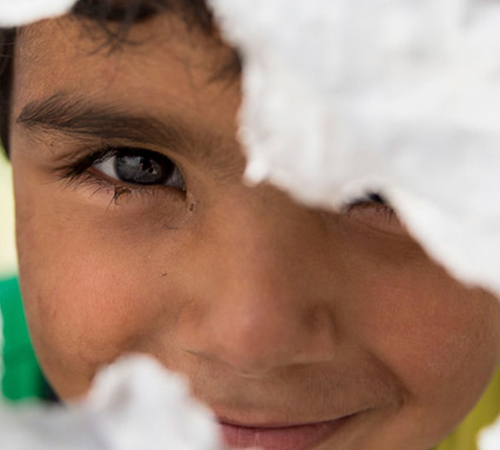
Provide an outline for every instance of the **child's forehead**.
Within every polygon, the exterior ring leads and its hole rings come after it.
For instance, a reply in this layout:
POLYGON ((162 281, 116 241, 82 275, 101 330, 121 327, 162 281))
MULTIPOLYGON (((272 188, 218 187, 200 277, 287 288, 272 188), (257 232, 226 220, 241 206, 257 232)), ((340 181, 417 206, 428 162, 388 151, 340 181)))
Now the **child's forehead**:
MULTIPOLYGON (((145 20, 127 24, 111 21, 103 25, 102 21, 90 19, 72 14, 62 18, 44 21, 18 29, 15 58, 16 64, 48 64, 54 60, 71 65, 76 58, 85 59, 92 63, 112 63, 116 61, 136 60, 136 65, 147 61, 160 67, 164 56, 175 58, 184 63, 187 69, 201 69, 207 72, 207 80, 233 82, 238 79, 241 71, 241 64, 238 53, 223 43, 218 34, 210 34, 198 27, 193 27, 181 16, 165 10, 145 20)), ((137 67, 129 67, 125 70, 137 70, 137 67)))

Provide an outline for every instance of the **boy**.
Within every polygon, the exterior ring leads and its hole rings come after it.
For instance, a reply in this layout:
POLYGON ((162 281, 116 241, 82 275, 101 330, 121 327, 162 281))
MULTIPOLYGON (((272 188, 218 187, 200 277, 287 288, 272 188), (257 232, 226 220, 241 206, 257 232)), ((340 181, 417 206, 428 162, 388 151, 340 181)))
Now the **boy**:
POLYGON ((5 51, 13 50, 1 83, 5 102, 2 138, 13 165, 21 284, 30 333, 43 370, 63 401, 84 395, 97 369, 127 351, 154 354, 167 368, 187 374, 196 395, 214 409, 229 446, 290 450, 322 449, 341 450, 428 450, 449 435, 471 410, 490 381, 500 358, 500 305, 490 293, 463 287, 426 256, 382 198, 375 194, 345 206, 342 214, 306 208, 267 184, 250 189, 241 182, 245 161, 236 137, 240 98, 237 53, 223 43, 202 1, 81 1, 70 15, 7 32, 5 51))

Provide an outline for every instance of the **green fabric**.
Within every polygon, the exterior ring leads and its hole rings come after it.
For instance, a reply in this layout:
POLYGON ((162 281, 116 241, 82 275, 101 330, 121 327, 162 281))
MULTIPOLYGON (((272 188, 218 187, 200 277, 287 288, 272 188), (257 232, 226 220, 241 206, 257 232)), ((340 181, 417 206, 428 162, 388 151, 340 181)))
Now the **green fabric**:
POLYGON ((2 391, 5 398, 15 401, 27 398, 47 398, 50 394, 50 389, 43 376, 32 348, 25 320, 17 278, 7 279, 0 282, 0 306, 3 318, 4 349, 3 353, 4 367, 4 374, 2 380, 2 391))

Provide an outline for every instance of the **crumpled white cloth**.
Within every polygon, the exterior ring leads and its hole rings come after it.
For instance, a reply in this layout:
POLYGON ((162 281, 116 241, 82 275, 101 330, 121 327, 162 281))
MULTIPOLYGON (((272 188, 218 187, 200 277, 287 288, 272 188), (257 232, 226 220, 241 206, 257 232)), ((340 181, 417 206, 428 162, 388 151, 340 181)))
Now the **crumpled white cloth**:
POLYGON ((76 2, 76 0, 0 0, 0 27, 13 27, 30 23, 39 20, 56 16, 61 15, 69 11, 76 2))
POLYGON ((410 230, 432 256, 465 282, 486 287, 500 295, 500 2, 474 0, 209 0, 229 41, 237 46, 243 55, 244 65, 243 79, 244 99, 241 115, 241 134, 249 159, 246 175, 253 182, 269 180, 308 204, 336 208, 367 191, 377 191, 391 202, 410 230))
POLYGON ((30 407, 0 408, 0 448, 4 450, 91 450, 220 450, 224 449, 218 426, 211 411, 190 397, 186 381, 181 376, 170 373, 154 359, 147 355, 123 357, 98 374, 88 398, 67 408, 61 407, 48 408, 35 405, 30 407))

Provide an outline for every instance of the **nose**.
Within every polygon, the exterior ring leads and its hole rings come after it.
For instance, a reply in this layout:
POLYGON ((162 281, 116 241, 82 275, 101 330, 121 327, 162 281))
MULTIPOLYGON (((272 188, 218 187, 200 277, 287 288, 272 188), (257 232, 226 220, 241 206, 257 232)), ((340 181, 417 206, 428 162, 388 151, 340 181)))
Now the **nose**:
POLYGON ((224 205, 214 213, 196 252, 192 263, 198 267, 193 299, 185 304, 178 318, 175 333, 177 346, 186 352, 214 363, 226 365, 239 374, 248 377, 263 377, 274 370, 290 366, 323 363, 334 357, 335 325, 329 297, 314 269, 322 250, 319 246, 317 217, 287 200, 281 199, 277 204, 255 205, 248 202, 246 207, 224 205))

